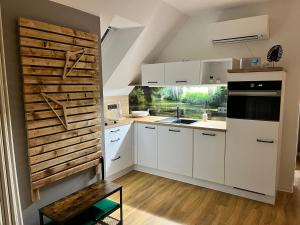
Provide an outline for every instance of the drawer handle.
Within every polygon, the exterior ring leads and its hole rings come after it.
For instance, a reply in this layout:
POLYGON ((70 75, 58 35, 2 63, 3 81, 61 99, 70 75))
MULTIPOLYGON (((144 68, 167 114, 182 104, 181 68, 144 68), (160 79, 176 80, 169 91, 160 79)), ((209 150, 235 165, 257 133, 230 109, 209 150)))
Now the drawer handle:
POLYGON ((120 141, 120 138, 113 140, 111 140, 111 144, 112 143, 120 141))
POLYGON ((150 129, 154 130, 155 128, 156 127, 151 127, 147 126, 144 128, 149 129, 150 129))
POLYGON ((271 144, 275 142, 272 140, 267 140, 257 139, 257 142, 264 143, 268 143, 271 144))
POLYGON ((157 81, 149 81, 146 83, 151 84, 157 84, 159 82, 157 81))
POLYGON ((187 80, 180 80, 182 81, 178 80, 180 81, 176 81, 176 83, 187 83, 187 80))
POLYGON ((120 159, 122 157, 120 156, 117 157, 113 159, 110 160, 112 161, 116 161, 120 159))
POLYGON ((181 131, 179 130, 169 129, 170 132, 177 132, 177 133, 181 131))
POLYGON ((216 136, 216 134, 214 133, 202 133, 202 135, 207 136, 216 136))
POLYGON ((109 132, 114 133, 121 131, 119 130, 121 129, 116 129, 118 130, 112 130, 109 132))

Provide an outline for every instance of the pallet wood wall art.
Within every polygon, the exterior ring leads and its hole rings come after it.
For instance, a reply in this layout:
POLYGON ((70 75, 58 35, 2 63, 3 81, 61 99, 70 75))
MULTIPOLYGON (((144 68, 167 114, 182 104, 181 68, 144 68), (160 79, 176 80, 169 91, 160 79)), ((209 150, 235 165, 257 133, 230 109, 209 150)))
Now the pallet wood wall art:
POLYGON ((26 125, 28 142, 28 152, 31 182, 32 186, 32 201, 39 200, 39 189, 44 186, 86 169, 94 167, 98 171, 101 154, 101 115, 100 95, 102 86, 99 77, 99 53, 98 36, 93 34, 55 25, 24 18, 20 18, 19 23, 21 60, 24 86, 24 101, 26 125))

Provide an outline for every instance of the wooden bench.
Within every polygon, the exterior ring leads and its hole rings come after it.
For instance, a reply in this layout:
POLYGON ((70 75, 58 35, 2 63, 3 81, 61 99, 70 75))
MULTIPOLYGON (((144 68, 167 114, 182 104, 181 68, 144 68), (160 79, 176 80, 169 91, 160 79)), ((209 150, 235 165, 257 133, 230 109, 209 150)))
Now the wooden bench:
POLYGON ((39 210, 40 220, 40 225, 45 225, 44 220, 44 215, 52 221, 46 224, 48 225, 92 225, 97 223, 97 221, 101 221, 108 218, 115 222, 112 224, 123 224, 122 197, 122 186, 114 183, 102 180, 95 183, 70 195, 63 198, 44 207, 39 210), (106 198, 118 192, 119 192, 120 199, 118 203, 106 198), (114 212, 119 209, 120 211, 120 216, 119 220, 108 216, 114 212))

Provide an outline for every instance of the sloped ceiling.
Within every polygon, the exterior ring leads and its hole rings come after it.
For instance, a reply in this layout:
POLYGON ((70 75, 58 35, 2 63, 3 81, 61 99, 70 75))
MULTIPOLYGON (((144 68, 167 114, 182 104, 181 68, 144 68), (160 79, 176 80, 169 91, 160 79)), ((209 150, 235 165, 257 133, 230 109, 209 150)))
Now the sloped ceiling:
POLYGON ((187 16, 160 0, 108 0, 91 0, 87 1, 77 0, 53 0, 53 1, 100 16, 101 20, 101 25, 102 35, 116 16, 118 16, 134 22, 141 25, 144 29, 131 47, 127 52, 119 64, 114 70, 110 76, 109 75, 105 77, 104 90, 104 95, 108 96, 113 95, 118 95, 129 94, 132 89, 132 87, 127 86, 134 80, 139 79, 142 63, 153 63, 159 55, 165 44, 172 38, 175 33, 187 19, 187 16))

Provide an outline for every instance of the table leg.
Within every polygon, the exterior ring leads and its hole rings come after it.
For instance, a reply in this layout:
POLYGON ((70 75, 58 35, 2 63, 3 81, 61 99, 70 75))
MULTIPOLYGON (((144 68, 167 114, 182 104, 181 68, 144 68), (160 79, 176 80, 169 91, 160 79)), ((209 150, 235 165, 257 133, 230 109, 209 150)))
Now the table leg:
POLYGON ((103 181, 105 179, 104 175, 105 177, 104 172, 104 159, 102 156, 101 161, 101 177, 103 181))
POLYGON ((44 220, 43 215, 40 211, 39 213, 40 223, 40 225, 44 225, 44 220))
POLYGON ((122 200, 123 202, 122 197, 122 188, 121 186, 120 193, 120 224, 123 225, 123 203, 122 200))

